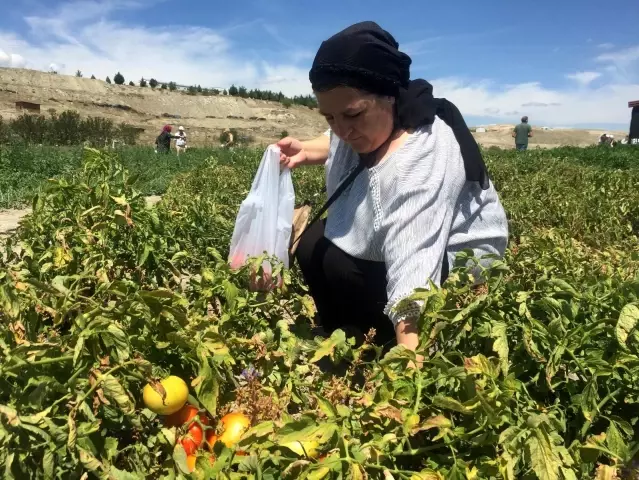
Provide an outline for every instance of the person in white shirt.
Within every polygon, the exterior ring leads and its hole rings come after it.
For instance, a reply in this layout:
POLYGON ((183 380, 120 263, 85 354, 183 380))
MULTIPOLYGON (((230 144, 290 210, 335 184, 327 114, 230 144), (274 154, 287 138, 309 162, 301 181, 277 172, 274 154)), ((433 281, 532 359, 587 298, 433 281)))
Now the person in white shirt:
POLYGON ((508 238, 507 218, 484 164, 480 151, 458 109, 446 99, 433 98, 431 85, 424 80, 410 80, 410 57, 398 50, 399 46, 391 34, 372 22, 364 22, 350 27, 322 43, 309 75, 319 106, 330 127, 328 133, 306 143, 290 137, 279 140, 281 164, 292 168, 303 165, 325 165, 327 194, 332 201, 326 219, 310 225, 302 236, 295 254, 318 311, 319 320, 326 331, 352 326, 365 334, 371 327, 376 330, 376 342, 388 347, 397 342, 415 351, 420 340, 417 326, 421 305, 419 301, 401 302, 420 288, 428 288, 430 281, 439 286, 446 278, 457 253, 469 248, 485 267, 504 254, 508 238))
POLYGON ((177 154, 179 157, 181 153, 186 151, 187 149, 187 137, 185 133, 185 130, 183 126, 178 127, 178 134, 176 137, 176 148, 177 154))

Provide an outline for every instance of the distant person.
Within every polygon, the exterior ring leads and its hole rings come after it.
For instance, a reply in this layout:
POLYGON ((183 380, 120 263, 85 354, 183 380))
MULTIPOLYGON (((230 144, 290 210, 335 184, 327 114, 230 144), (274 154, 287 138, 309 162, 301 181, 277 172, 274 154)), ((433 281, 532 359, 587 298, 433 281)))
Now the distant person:
POLYGON ((533 137, 532 129, 528 122, 528 117, 524 115, 521 119, 521 123, 515 127, 512 133, 512 137, 515 138, 515 143, 517 151, 523 151, 527 150, 529 138, 533 137))
POLYGON ((614 145, 614 135, 609 134, 606 132, 599 137, 599 145, 602 146, 608 146, 613 147, 614 145))
POLYGON ((181 153, 186 151, 187 149, 187 137, 185 133, 185 130, 183 126, 178 127, 178 133, 176 137, 176 148, 177 154, 179 157, 181 153))
POLYGON ((156 139, 155 145, 156 147, 156 153, 161 153, 166 154, 170 153, 171 148, 170 147, 172 138, 178 138, 175 136, 171 135, 172 127, 169 125, 165 125, 161 133, 156 139))
POLYGON ((234 136, 231 130, 227 128, 227 129, 224 130, 222 137, 224 143, 222 145, 223 148, 230 148, 233 146, 234 142, 234 136))

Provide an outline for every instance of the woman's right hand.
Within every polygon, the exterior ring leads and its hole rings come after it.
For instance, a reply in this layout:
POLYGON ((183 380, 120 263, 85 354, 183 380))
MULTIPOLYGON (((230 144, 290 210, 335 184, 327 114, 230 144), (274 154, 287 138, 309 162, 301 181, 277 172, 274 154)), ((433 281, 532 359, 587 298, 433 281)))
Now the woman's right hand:
POLYGON ((285 137, 275 144, 280 148, 280 163, 281 165, 292 169, 302 165, 306 164, 308 160, 308 156, 301 141, 295 138, 289 137, 285 137))

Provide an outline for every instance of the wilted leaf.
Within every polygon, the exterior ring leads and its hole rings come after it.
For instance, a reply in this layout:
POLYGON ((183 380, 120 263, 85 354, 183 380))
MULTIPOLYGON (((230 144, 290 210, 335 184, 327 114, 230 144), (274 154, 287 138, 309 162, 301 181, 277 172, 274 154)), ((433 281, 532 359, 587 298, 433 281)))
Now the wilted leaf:
POLYGON ((494 340, 493 345, 493 351, 499 356, 500 362, 500 366, 504 376, 508 375, 509 362, 508 358, 509 352, 507 333, 507 325, 502 322, 492 322, 492 328, 491 335, 494 340))
POLYGON ((597 467, 595 475, 595 480, 616 480, 619 478, 617 474, 617 468, 613 466, 604 465, 602 464, 597 467))
POLYGON ((630 303, 622 308, 615 330, 617 340, 623 348, 627 348, 627 342, 629 334, 636 328, 639 321, 639 307, 630 303))
POLYGON ((464 366, 467 374, 482 374, 494 378, 498 375, 498 371, 495 366, 493 362, 485 357, 485 356, 481 354, 470 358, 465 358, 464 362, 464 366))
POLYGON ((79 447, 76 448, 78 452, 80 461, 84 467, 88 470, 92 472, 98 472, 102 467, 101 462, 89 451, 79 447))
POLYGON ((101 382, 101 387, 106 397, 111 400, 114 400, 120 409, 126 414, 131 414, 134 410, 134 404, 124 388, 116 378, 111 375, 98 375, 98 381, 101 382))

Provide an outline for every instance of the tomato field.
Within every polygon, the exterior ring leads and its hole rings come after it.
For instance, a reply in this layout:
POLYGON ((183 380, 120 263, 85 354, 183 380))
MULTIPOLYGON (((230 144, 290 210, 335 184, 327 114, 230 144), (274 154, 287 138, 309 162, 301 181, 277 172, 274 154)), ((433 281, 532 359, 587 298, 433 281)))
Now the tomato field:
MULTIPOLYGON (((228 268, 227 255, 237 209, 249 188, 262 152, 256 149, 201 153, 179 165, 124 149, 120 155, 94 150, 44 150, 60 158, 44 183, 35 167, 29 181, 19 175, 26 161, 11 163, 14 181, 23 182, 10 203, 18 204, 33 193, 32 212, 2 245, 0 273, 0 470, 6 479, 310 479, 539 479, 636 478, 639 446, 639 149, 566 148, 522 153, 490 149, 485 154, 491 174, 509 216, 511 237, 507 256, 487 270, 487 284, 471 289, 467 270, 458 265, 442 288, 415 292, 426 303, 419 323, 424 361, 419 369, 409 368, 415 354, 397 346, 384 355, 369 339, 358 346, 340 329, 327 338, 319 336, 313 323, 314 307, 296 268, 280 272, 285 284, 271 293, 249 291, 249 269, 263 264, 260 258, 236 272, 228 268), (162 202, 147 208, 143 194, 163 193, 162 202)), ((322 202, 323 171, 316 167, 294 171, 297 201, 322 202)), ((473 259, 460 254, 459 265, 473 259)))

